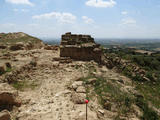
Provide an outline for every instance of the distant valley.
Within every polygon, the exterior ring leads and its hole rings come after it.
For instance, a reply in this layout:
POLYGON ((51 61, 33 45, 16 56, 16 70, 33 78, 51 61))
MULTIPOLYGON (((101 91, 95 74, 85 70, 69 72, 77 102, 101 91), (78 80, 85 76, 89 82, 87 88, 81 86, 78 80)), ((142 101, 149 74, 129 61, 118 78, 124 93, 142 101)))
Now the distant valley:
MULTIPOLYGON (((96 38, 95 41, 105 47, 109 48, 116 47, 120 47, 124 48, 133 47, 137 49, 152 51, 160 51, 160 39, 115 39, 111 38, 109 39, 105 38, 107 39, 103 38, 105 39, 100 38, 96 38)), ((60 38, 47 38, 49 39, 45 38, 46 39, 42 38, 43 41, 48 44, 53 45, 59 45, 60 43, 60 38)))

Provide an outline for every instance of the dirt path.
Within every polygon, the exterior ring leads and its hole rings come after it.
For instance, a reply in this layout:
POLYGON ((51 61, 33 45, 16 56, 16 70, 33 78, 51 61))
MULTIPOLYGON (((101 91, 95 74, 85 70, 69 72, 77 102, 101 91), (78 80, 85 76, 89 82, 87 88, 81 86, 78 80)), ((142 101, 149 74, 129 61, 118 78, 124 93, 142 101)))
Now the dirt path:
MULTIPOLYGON (((81 77, 88 75, 89 70, 89 66, 90 66, 97 70, 95 74, 105 77, 109 80, 113 80, 121 84, 123 91, 129 91, 126 89, 133 89, 128 82, 132 82, 125 77, 118 74, 113 71, 109 70, 104 66, 100 67, 94 62, 90 62, 74 61, 71 63, 66 64, 66 63, 61 64, 57 61, 53 61, 53 58, 59 57, 59 53, 57 51, 37 50, 32 51, 28 51, 28 56, 30 53, 34 53, 30 59, 27 55, 22 58, 19 54, 23 54, 23 51, 16 56, 17 59, 19 60, 17 64, 20 63, 24 63, 24 61, 28 61, 32 58, 37 58, 37 67, 31 70, 28 74, 29 78, 26 78, 26 81, 34 81, 38 82, 38 86, 34 89, 24 89, 24 91, 19 91, 19 95, 22 100, 22 106, 18 110, 16 117, 20 120, 85 120, 85 112, 86 108, 85 104, 76 104, 73 100, 73 96, 74 90, 69 89, 76 80, 81 77), (119 82, 120 79, 124 80, 119 82)), ((110 111, 105 110, 99 105, 97 100, 89 101, 88 114, 88 120, 113 120, 118 113, 110 111), (100 109, 100 114, 104 114, 101 119, 97 117, 99 113, 100 109)), ((84 95, 86 93, 81 93, 84 95)))
MULTIPOLYGON (((75 105, 71 100, 71 91, 67 88, 76 78, 81 77, 83 76, 82 72, 73 68, 74 67, 70 67, 66 64, 63 64, 59 65, 55 62, 52 62, 52 60, 53 56, 57 56, 57 54, 51 53, 51 52, 47 54, 42 54, 38 56, 38 64, 40 65, 45 64, 45 69, 43 68, 36 69, 33 74, 32 79, 35 79, 41 82, 40 86, 34 90, 26 90, 19 92, 19 94, 22 99, 24 103, 21 107, 19 111, 18 116, 19 120, 77 120, 75 119, 80 120, 84 118, 85 114, 84 115, 85 109, 85 104, 75 105), (81 117, 77 117, 78 115, 83 116, 81 117), (50 66, 55 66, 53 67, 50 66)), ((93 115, 96 114, 95 112, 93 115)))

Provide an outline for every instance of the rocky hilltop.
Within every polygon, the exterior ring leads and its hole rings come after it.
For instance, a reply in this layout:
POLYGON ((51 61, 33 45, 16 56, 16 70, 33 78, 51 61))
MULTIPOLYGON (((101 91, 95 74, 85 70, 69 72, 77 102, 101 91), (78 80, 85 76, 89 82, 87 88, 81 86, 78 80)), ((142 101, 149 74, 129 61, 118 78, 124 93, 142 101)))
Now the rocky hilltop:
POLYGON ((22 50, 26 49, 27 50, 34 49, 38 49, 42 48, 44 44, 43 43, 40 39, 33 37, 21 32, 17 32, 19 33, 0 33, 0 49, 4 49, 17 50, 22 50))
MULTIPOLYGON (((85 99, 89 99, 88 108, 88 120, 139 120, 143 119, 148 120, 158 120, 160 113, 159 109, 155 107, 150 103, 149 104, 144 100, 144 95, 139 92, 134 82, 129 78, 120 73, 115 72, 113 68, 107 69, 108 64, 107 60, 103 63, 96 62, 95 56, 89 56, 90 59, 87 58, 89 53, 94 51, 94 49, 101 49, 98 47, 94 47, 96 45, 93 39, 89 36, 66 34, 62 36, 61 47, 57 46, 45 45, 38 40, 42 45, 42 47, 33 47, 33 49, 27 49, 27 48, 14 50, 9 49, 12 44, 16 45, 19 42, 23 42, 23 40, 19 41, 20 38, 23 38, 28 35, 21 33, 12 33, 14 39, 2 35, 8 42, 1 43, 2 46, 6 46, 6 48, 0 48, 0 120, 85 120, 86 115, 85 112, 86 108, 85 99), (93 44, 91 47, 83 48, 83 45, 88 44, 93 44), (87 53, 82 52, 84 48, 87 53), (68 45, 75 45, 68 48, 68 45), (19 40, 14 42, 13 39, 19 40)), ((34 45, 30 39, 36 39, 33 37, 27 39, 34 45)))

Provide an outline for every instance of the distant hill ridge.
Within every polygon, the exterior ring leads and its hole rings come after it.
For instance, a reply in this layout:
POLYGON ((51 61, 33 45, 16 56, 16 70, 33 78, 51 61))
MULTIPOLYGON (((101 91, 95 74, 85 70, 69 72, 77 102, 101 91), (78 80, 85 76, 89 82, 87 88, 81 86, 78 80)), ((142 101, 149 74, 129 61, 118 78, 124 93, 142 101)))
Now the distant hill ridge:
POLYGON ((35 37, 34 37, 22 32, 16 32, 14 33, 0 33, 0 44, 11 44, 19 42, 28 43, 29 42, 34 43, 38 43, 43 41, 39 39, 35 37))
POLYGON ((25 50, 32 49, 38 49, 43 47, 44 46, 44 42, 43 44, 42 40, 38 39, 39 38, 34 37, 22 32, 17 32, 13 33, 0 33, 0 47, 3 48, 9 48, 11 50, 22 50, 27 49, 25 50))

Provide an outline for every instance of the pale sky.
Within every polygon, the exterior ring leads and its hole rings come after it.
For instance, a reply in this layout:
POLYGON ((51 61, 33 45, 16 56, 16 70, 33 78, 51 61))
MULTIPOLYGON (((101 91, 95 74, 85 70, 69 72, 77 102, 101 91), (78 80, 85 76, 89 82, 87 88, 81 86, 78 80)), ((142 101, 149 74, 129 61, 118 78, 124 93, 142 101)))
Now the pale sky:
POLYGON ((160 0, 0 0, 0 32, 24 32, 37 37, 59 38, 63 34, 66 32, 79 33, 86 34, 90 34, 94 37, 101 38, 160 38, 160 0))

